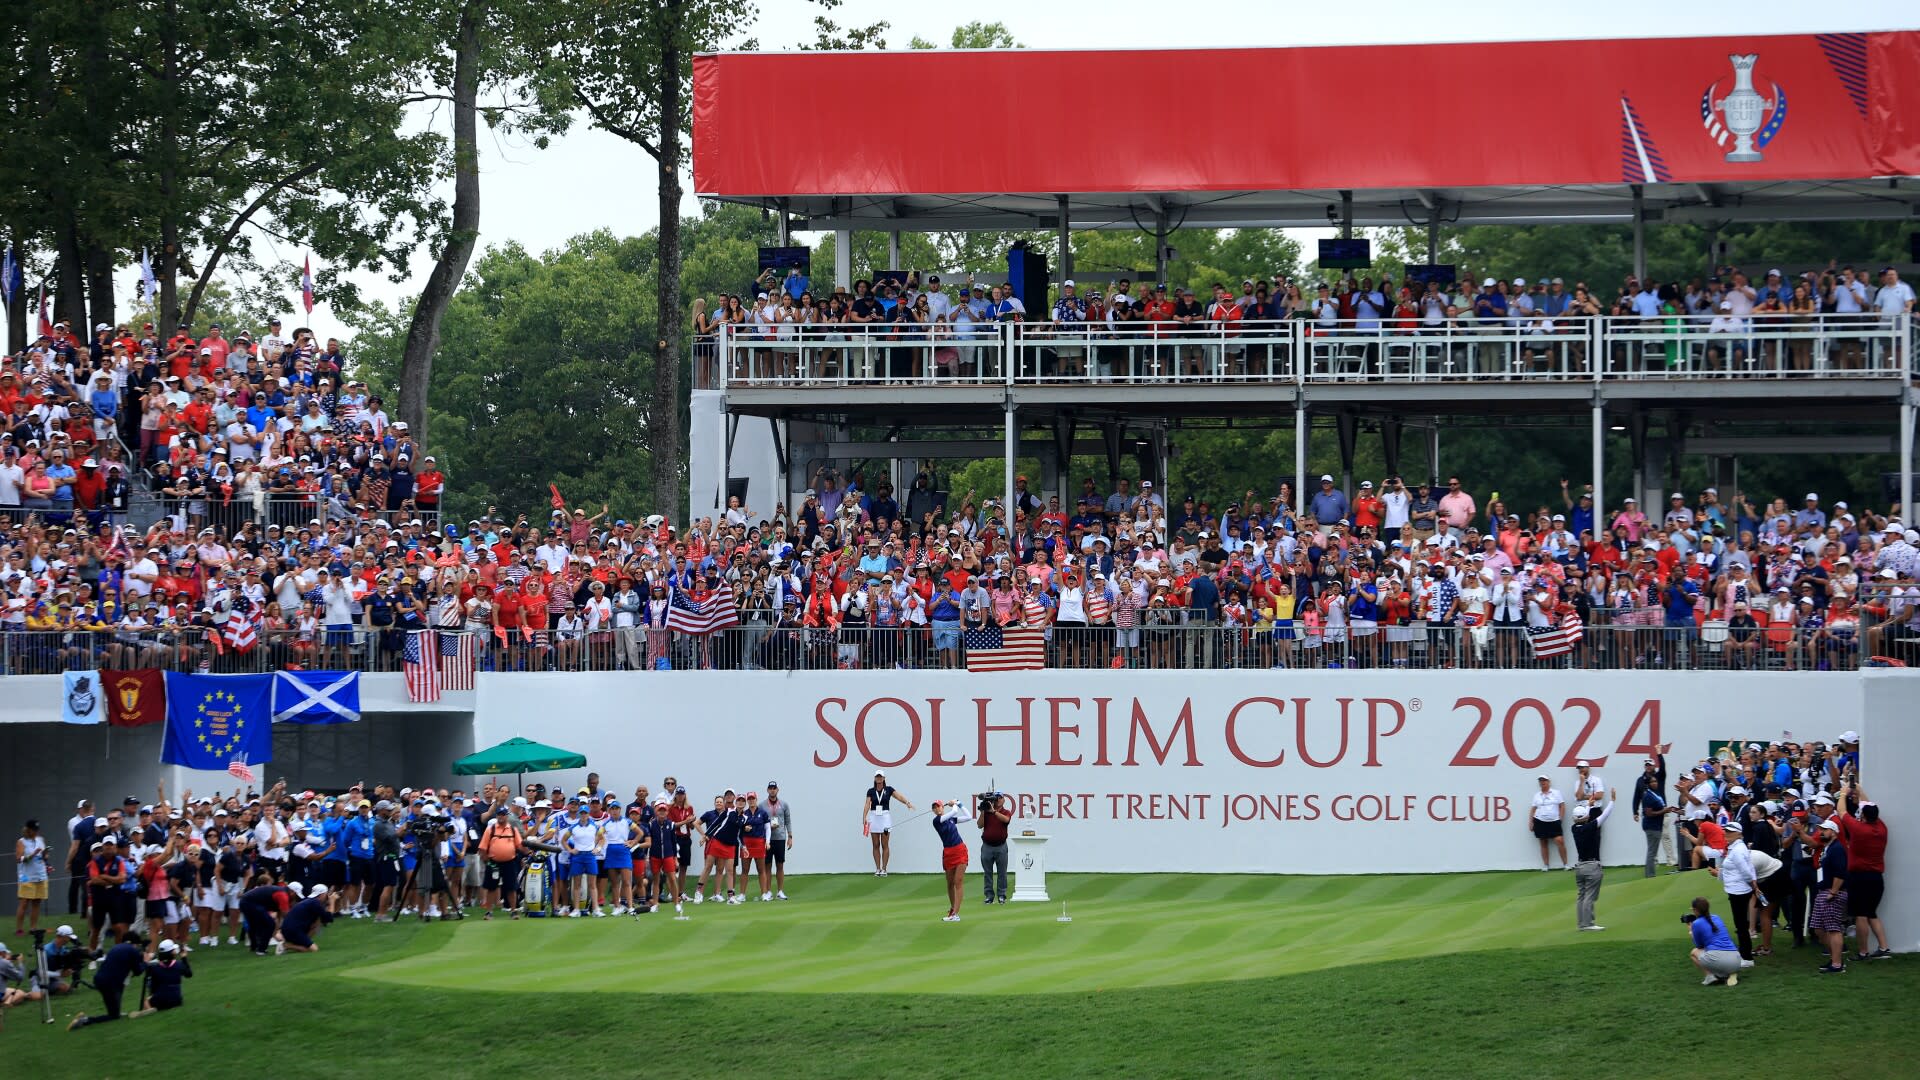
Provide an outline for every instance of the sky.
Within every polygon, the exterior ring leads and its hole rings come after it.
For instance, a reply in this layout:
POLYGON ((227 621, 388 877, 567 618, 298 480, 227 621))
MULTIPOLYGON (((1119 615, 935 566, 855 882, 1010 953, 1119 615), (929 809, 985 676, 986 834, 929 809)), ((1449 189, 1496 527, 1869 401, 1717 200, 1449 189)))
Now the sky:
MULTIPOLYGON (((1004 22, 1017 41, 1031 48, 1238 47, 1597 38, 1625 36, 1704 36, 1729 33, 1845 32, 1920 27, 1913 0, 1857 0, 1838 9, 1796 0, 1749 0, 1739 5, 1675 5, 1659 0, 1632 0, 1604 5, 1583 5, 1515 22, 1503 15, 1487 21, 1441 15, 1432 0, 1376 0, 1366 5, 1364 25, 1319 17, 1317 8, 1262 2, 1233 6, 1226 17, 1169 18, 1166 0, 1101 0, 1097 3, 1035 4, 1028 0, 977 0, 962 6, 847 0, 830 16, 844 28, 886 19, 888 47, 903 50, 914 35, 945 45, 955 26, 964 21, 1004 22), (1231 42, 1222 41, 1222 28, 1231 28, 1231 42), (1271 8, 1276 14, 1262 19, 1255 13, 1271 8)), ((604 227, 621 236, 643 233, 657 223, 657 199, 650 159, 638 148, 614 136, 579 125, 542 151, 527 142, 482 130, 482 249, 515 241, 535 253, 559 247, 574 236, 604 227)), ((812 18, 822 9, 804 0, 762 0, 758 24, 741 28, 770 50, 813 39, 812 18)), ((418 252, 403 283, 372 274, 356 277, 365 295, 397 306, 423 284, 432 266, 429 254, 418 252)), ((323 303, 308 321, 300 319, 298 290, 288 292, 288 317, 311 324, 323 339, 346 329, 323 303)), ((298 264, 304 253, 262 238, 262 262, 284 257, 298 264)), ((130 305, 137 272, 121 275, 122 303, 130 305)), ((682 213, 697 213, 696 200, 687 197, 682 213)), ((1302 240, 1321 233, 1300 230, 1302 240)), ((804 232, 797 242, 817 242, 804 232)))

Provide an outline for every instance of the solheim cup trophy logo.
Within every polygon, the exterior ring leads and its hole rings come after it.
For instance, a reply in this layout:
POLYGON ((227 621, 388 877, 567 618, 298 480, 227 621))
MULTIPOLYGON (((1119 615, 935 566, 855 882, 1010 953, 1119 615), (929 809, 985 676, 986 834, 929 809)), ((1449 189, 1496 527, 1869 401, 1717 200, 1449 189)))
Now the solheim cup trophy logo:
POLYGON ((1771 98, 1763 97, 1754 87, 1754 73, 1759 54, 1729 54, 1735 85, 1724 98, 1717 97, 1718 82, 1709 85, 1701 99, 1702 122, 1710 138, 1725 147, 1731 137, 1734 146, 1725 155, 1726 162, 1747 163, 1763 161, 1761 150, 1775 137, 1783 124, 1787 113, 1786 95, 1777 83, 1769 83, 1773 93, 1771 98))

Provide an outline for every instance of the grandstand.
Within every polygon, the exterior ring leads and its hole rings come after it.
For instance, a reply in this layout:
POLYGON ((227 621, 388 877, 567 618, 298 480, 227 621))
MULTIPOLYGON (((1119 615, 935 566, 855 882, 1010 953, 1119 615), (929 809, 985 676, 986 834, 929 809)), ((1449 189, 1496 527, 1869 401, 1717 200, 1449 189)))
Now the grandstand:
MULTIPOLYGON (((1920 78, 1920 33, 1283 52, 706 56, 696 62, 694 179, 703 195, 767 207, 788 231, 880 229, 1057 229, 1051 268, 1030 251, 976 295, 908 273, 878 292, 841 264, 813 298, 730 299, 696 342, 689 518, 556 504, 547 520, 439 518, 443 476, 330 346, 276 340, 51 334, 5 387, 28 517, 0 526, 9 697, 0 706, 0 751, 47 767, 0 792, 7 809, 147 773, 159 733, 55 726, 65 670, 359 671, 360 724, 276 731, 274 763, 316 788, 382 769, 439 777, 453 758, 539 725, 632 770, 639 724, 649 751, 785 777, 797 802, 831 804, 880 767, 941 784, 964 767, 1110 814, 1047 817, 1072 871, 1141 867, 1122 839, 1125 799, 1205 784, 1221 795, 1271 793, 1276 777, 1331 794, 1382 784, 1463 799, 1503 799, 1597 747, 1628 761, 1678 739, 1690 757, 1791 724, 1875 731, 1912 699, 1903 674, 1860 670, 1920 658, 1920 534, 1912 510, 1916 342, 1910 265, 1725 267, 1697 282, 1652 282, 1642 262, 1626 282, 1583 280, 1576 252, 1560 266, 1428 268, 1415 286, 1370 272, 1228 283, 1206 298, 1161 290, 1169 229, 1454 222, 1665 221, 1915 216, 1920 137, 1867 115, 1911 115, 1920 78), (1119 158, 1079 133, 1036 155, 1016 144, 893 162, 886 136, 850 127, 796 141, 760 108, 775 85, 815 114, 855 86, 968 84, 986 110, 1136 77, 1142 64, 1191 78, 1199 95, 1273 69, 1305 85, 1337 77, 1366 96, 1444 80, 1472 96, 1520 73, 1569 106, 1568 120, 1525 148, 1470 130, 1380 156, 1284 125, 1255 145, 1197 127, 1119 158), (1577 425, 1591 432, 1591 477, 1542 512, 1500 503, 1497 478, 1450 478, 1439 440, 1451 423, 1484 420, 1577 425), (1701 490, 1672 490, 1677 454, 1899 452, 1898 500, 1741 490, 1736 472, 1701 490), (1166 464, 1184 423, 1225 419, 1291 427, 1296 452, 1251 499, 1168 500, 1166 464), (1071 230, 1142 226, 1156 232, 1162 266, 1126 290, 1074 270, 1071 230), (1728 55, 1756 54, 1771 94, 1758 162, 1700 123, 1733 84, 1728 55), (917 483, 925 463, 983 456, 1004 461, 1004 490, 973 505, 917 483), (1634 457, 1631 490, 1605 490, 1605 454, 1623 444, 1634 457), (1355 475, 1356 441, 1378 434, 1387 475, 1355 475), (1337 431, 1338 463, 1308 460, 1315 427, 1337 431), (841 462, 889 460, 885 475, 835 474, 841 462), (1831 423, 1827 434, 1770 434, 1787 421, 1831 423)), ((1444 845, 1436 818, 1385 864, 1358 862, 1364 831, 1329 827, 1300 842, 1316 868, 1339 873, 1531 866, 1531 852, 1489 832, 1444 845)), ((1217 838, 1195 843, 1172 870, 1290 870, 1274 851, 1217 838)), ((862 847, 844 835, 816 847, 819 870, 860 870, 862 847)))

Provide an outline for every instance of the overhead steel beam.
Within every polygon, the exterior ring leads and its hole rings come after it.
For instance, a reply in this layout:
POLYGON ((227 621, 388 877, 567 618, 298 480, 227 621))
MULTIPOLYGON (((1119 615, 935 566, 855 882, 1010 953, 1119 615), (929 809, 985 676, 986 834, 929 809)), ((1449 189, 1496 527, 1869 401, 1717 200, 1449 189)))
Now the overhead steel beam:
POLYGON ((1728 437, 1716 436, 1688 437, 1682 450, 1687 454, 1714 456, 1745 456, 1799 454, 1889 454, 1896 450, 1896 441, 1893 435, 1840 435, 1828 436, 1806 435, 1783 435, 1775 437, 1728 437))
MULTIPOLYGON (((999 456, 1005 447, 1002 439, 938 439, 934 440, 873 440, 827 441, 824 445, 831 447, 835 456, 854 457, 990 458, 999 456)), ((1057 451, 1062 446, 1050 437, 1042 439, 1022 439, 1019 444, 1019 455, 1036 457, 1057 451)), ((1076 456, 1105 456, 1109 447, 1104 439, 1077 438, 1072 442, 1071 453, 1076 456)))

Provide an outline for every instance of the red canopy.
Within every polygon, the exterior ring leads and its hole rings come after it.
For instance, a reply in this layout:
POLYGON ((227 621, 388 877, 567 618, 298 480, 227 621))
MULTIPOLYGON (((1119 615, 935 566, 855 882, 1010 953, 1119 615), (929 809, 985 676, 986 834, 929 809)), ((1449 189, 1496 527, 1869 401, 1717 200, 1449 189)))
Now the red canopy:
POLYGON ((693 168, 698 193, 725 197, 1003 193, 1242 191, 1796 181, 1920 175, 1920 32, 1276 49, 726 54, 695 57, 693 168), (1737 92, 1736 57, 1749 56, 1752 93, 1737 92))

